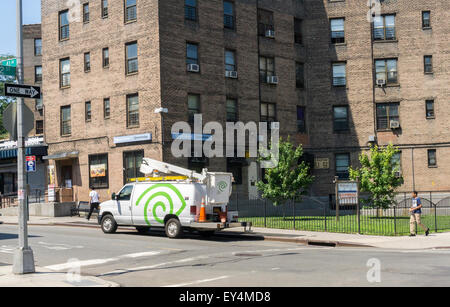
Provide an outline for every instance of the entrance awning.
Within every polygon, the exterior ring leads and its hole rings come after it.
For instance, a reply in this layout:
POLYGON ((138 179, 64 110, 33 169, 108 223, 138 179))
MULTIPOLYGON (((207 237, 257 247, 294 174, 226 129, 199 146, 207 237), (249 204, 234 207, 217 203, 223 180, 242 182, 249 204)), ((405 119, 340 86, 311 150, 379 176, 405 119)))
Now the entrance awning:
MULTIPOLYGON (((47 146, 40 146, 36 147, 27 147, 24 153, 28 156, 43 156, 47 155, 47 146)), ((16 158, 17 156, 17 148, 12 148, 14 149, 10 149, 0 150, 0 159, 9 159, 16 158)))
POLYGON ((66 152, 58 153, 51 155, 43 157, 44 160, 65 160, 78 158, 79 154, 79 152, 77 151, 73 151, 71 152, 66 152))

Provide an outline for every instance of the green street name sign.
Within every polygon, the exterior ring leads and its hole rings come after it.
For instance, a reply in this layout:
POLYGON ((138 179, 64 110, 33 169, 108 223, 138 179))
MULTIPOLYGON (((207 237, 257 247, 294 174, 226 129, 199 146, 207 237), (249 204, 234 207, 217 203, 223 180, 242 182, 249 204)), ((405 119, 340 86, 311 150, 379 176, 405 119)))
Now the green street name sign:
POLYGON ((0 75, 15 77, 16 75, 16 69, 15 67, 5 66, 1 65, 3 66, 0 66, 0 75))
POLYGON ((17 67, 17 59, 7 59, 9 60, 5 60, 1 61, 1 64, 2 66, 17 67))

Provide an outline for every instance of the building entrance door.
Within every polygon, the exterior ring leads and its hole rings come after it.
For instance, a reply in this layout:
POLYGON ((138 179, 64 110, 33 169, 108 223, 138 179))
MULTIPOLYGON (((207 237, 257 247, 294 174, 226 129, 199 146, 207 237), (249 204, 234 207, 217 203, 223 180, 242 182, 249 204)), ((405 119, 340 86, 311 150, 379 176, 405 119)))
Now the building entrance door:
POLYGON ((61 169, 61 186, 64 187, 68 188, 72 188, 72 184, 73 180, 72 175, 72 166, 70 165, 68 166, 62 166, 61 169))

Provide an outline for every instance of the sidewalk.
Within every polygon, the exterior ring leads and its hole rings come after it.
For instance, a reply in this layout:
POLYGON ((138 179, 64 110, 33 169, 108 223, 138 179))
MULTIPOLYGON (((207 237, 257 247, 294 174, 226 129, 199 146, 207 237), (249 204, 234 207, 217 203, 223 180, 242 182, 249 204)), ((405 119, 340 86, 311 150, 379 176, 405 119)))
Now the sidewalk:
MULTIPOLYGON (((369 247, 391 249, 403 249, 407 250, 430 249, 450 249, 450 232, 444 233, 432 233, 427 237, 421 235, 414 237, 402 237, 374 236, 354 234, 350 234, 319 232, 300 231, 262 228, 252 228, 252 233, 244 233, 242 228, 233 228, 217 233, 222 236, 239 237, 243 238, 247 237, 256 238, 263 240, 287 242, 314 245, 327 245, 341 247, 369 247)), ((58 218, 40 217, 35 217, 30 217, 29 225, 56 226, 89 227, 100 228, 95 215, 89 222, 83 217, 62 217, 58 218)), ((0 223, 2 222, 6 225, 16 225, 18 217, 0 216, 0 223)))
POLYGON ((78 280, 69 281, 67 273, 54 272, 40 268, 36 268, 36 273, 23 275, 16 275, 12 274, 12 266, 2 266, 0 269, 0 287, 119 287, 119 285, 113 282, 106 281, 96 277, 86 276, 80 276, 78 280))

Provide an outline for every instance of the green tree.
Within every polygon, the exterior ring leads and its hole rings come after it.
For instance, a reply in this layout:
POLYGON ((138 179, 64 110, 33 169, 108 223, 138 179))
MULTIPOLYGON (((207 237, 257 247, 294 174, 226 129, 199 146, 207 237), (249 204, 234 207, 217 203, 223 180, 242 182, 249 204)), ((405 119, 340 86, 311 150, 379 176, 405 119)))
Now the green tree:
MULTIPOLYGON (((258 190, 262 192, 262 197, 271 200, 275 206, 281 205, 292 199, 300 200, 302 195, 306 194, 306 190, 313 181, 314 178, 309 174, 309 167, 304 161, 300 162, 301 158, 303 155, 303 149, 301 145, 295 148, 288 137, 287 142, 280 139, 279 146, 279 162, 276 168, 265 169, 265 179, 266 183, 260 180, 257 184, 258 190)), ((268 160, 262 158, 259 160, 268 160)))
POLYGON ((361 192, 369 192, 369 198, 365 200, 361 200, 363 204, 373 208, 384 209, 395 203, 395 189, 403 184, 403 177, 398 175, 400 170, 400 163, 394 159, 394 156, 400 152, 399 149, 390 144, 387 147, 381 148, 374 146, 370 149, 370 155, 362 153, 359 158, 361 166, 359 169, 354 169, 350 168, 350 178, 355 181, 358 176, 360 181, 361 192))

